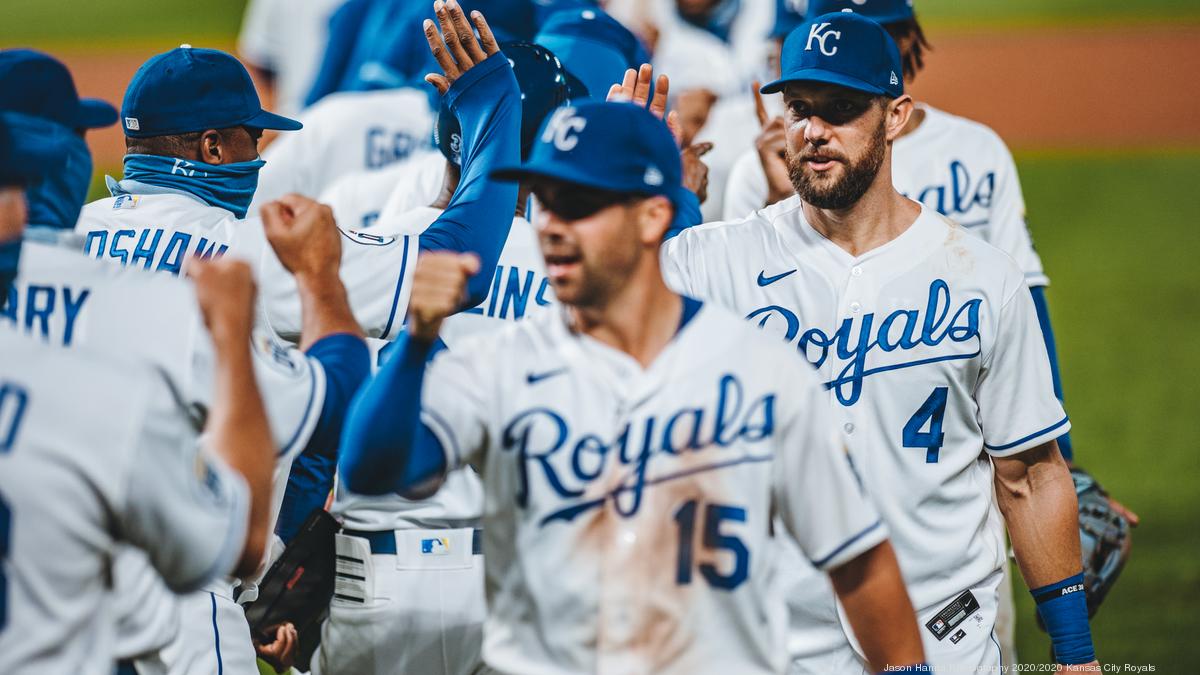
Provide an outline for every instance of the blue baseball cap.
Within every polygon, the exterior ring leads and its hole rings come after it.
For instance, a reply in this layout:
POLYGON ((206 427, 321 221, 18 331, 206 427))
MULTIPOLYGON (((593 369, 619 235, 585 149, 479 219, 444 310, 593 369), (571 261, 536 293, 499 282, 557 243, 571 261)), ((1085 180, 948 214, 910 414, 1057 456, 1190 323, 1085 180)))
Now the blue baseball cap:
POLYGON ((61 168, 66 152, 66 138, 73 134, 73 130, 45 118, 11 110, 0 109, 0 185, 35 183, 61 168))
POLYGON ((183 46, 151 58, 138 69, 126 91, 121 112, 123 130, 127 137, 143 138, 241 126, 263 129, 294 131, 303 128, 300 122, 264 110, 249 74, 236 58, 224 51, 183 46))
POLYGON ((521 181, 533 178, 546 178, 614 192, 666 197, 678 207, 687 191, 682 184, 682 168, 678 147, 666 124, 643 107, 627 102, 586 101, 574 106, 558 108, 544 123, 528 160, 516 166, 500 167, 490 173, 494 179, 505 181, 521 181))
MULTIPOLYGON (((776 6, 774 23, 768 37, 772 39, 783 39, 804 21, 804 0, 776 0, 776 6)), ((811 7, 811 0, 808 5, 811 7)))
POLYGON ((912 19, 914 15, 912 0, 808 0, 808 12, 809 16, 817 16, 834 12, 852 12, 873 20, 880 24, 884 24, 912 19))
POLYGON ((898 97, 904 94, 902 62, 897 45, 880 24, 854 13, 837 12, 816 16, 794 30, 784 42, 781 58, 782 77, 760 88, 763 94, 778 93, 787 83, 804 81, 829 83, 874 94, 898 97))
POLYGON ((0 109, 24 113, 50 120, 70 129, 89 129, 106 127, 117 121, 117 112, 114 106, 100 99, 79 97, 72 77, 65 65, 49 55, 29 49, 0 50, 0 109))
POLYGON ((626 70, 651 61, 636 36, 608 14, 598 8, 565 9, 550 15, 533 41, 547 48, 557 56, 568 72, 581 82, 593 98, 604 98, 611 86, 621 81, 626 70))

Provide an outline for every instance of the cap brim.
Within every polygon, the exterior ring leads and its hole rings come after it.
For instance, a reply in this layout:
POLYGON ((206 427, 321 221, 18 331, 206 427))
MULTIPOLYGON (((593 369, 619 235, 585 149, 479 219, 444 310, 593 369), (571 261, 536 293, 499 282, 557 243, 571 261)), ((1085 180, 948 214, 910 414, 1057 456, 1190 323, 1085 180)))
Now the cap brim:
POLYGON ((263 110, 254 116, 242 123, 242 125, 260 129, 267 129, 285 131, 294 131, 302 129, 303 125, 299 121, 263 110))
POLYGON ((115 123, 118 118, 118 113, 115 107, 106 101, 93 98, 85 98, 80 100, 80 105, 76 128, 82 128, 91 129, 107 127, 115 123))
POLYGON ((617 192, 633 192, 646 193, 646 187, 641 184, 625 187, 603 182, 600 178, 583 172, 569 164, 553 161, 539 162, 535 160, 524 164, 496 168, 490 172, 490 177, 496 180, 506 182, 521 182, 533 178, 542 178, 577 184, 582 186, 617 192))
POLYGON ((832 71, 814 68, 794 71, 762 87, 759 92, 766 95, 780 92, 788 83, 797 82, 817 82, 833 84, 868 93, 880 95, 891 95, 888 91, 860 79, 832 71))

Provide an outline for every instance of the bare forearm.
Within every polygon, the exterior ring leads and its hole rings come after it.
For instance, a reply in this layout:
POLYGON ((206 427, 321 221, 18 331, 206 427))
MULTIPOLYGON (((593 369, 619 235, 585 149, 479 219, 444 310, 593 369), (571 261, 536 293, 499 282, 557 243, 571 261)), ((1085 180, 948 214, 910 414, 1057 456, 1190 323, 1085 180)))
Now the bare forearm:
POLYGON ((333 334, 344 333, 362 337, 364 333, 352 313, 345 288, 339 276, 336 272, 317 276, 302 275, 297 277, 297 287, 301 302, 302 324, 300 348, 306 350, 315 343, 323 338, 333 334))
POLYGON ((1030 588, 1036 588, 1059 581, 1078 573, 1082 567, 1078 527, 1078 509, 1075 489, 1066 463, 1059 452, 1056 443, 1052 441, 1015 457, 994 460, 996 468, 996 493, 999 506, 1005 518, 1013 548, 1024 579, 1030 588))
POLYGON ((892 547, 886 541, 830 572, 831 581, 873 671, 882 672, 889 666, 904 666, 924 662, 924 656, 913 607, 906 591, 892 547))
POLYGON ((255 379, 248 340, 243 337, 215 338, 217 357, 215 379, 214 402, 207 430, 208 444, 228 465, 243 476, 250 488, 251 497, 246 545, 235 573, 239 575, 253 571, 261 560, 269 527, 272 468, 274 449, 265 411, 255 379))

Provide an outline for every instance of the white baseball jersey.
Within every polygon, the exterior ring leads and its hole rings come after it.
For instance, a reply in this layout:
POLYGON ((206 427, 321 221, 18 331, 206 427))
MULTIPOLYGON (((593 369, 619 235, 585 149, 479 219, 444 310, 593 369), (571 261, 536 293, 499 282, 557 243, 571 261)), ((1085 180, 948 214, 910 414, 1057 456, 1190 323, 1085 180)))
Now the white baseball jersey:
MULTIPOLYGON (((443 323, 440 336, 451 350, 457 349, 468 336, 497 330, 504 323, 542 314, 557 303, 546 275, 544 263, 533 226, 523 218, 516 217, 499 259, 488 296, 477 306, 449 317, 443 323)), ((441 489, 429 499, 412 501, 395 494, 380 496, 365 496, 348 492, 339 482, 332 510, 350 529, 377 531, 415 528, 459 527, 476 525, 482 512, 484 488, 473 470, 465 469, 451 473, 441 489)), ((403 231, 419 232, 431 225, 443 211, 429 207, 420 207, 393 220, 391 224, 403 231)), ((379 362, 379 352, 385 343, 372 341, 375 368, 379 362)))
MULTIPOLYGON (((5 309, 0 311, 0 325, 9 324, 47 343, 113 358, 127 358, 154 365, 170 382, 184 404, 201 415, 213 406, 215 354, 190 282, 90 259, 78 250, 28 239, 23 246, 18 273, 5 309)), ((264 329, 255 332, 251 352, 256 378, 278 452, 274 469, 271 518, 272 528, 280 508, 292 461, 307 445, 319 420, 325 396, 325 373, 319 362, 295 349, 284 348, 264 329)), ((176 601, 149 572, 150 566, 141 552, 126 548, 120 552, 115 572, 118 590, 111 609, 121 623, 116 638, 117 655, 141 654, 160 645, 174 633, 176 601)), ((215 585, 228 593, 229 583, 222 580, 215 585)))
MULTIPOLYGON (((1046 286, 1049 282, 1032 242, 1025 218, 1025 205, 1016 167, 1010 152, 1001 138, 985 125, 945 112, 924 104, 918 104, 926 116, 916 130, 896 140, 893 145, 892 161, 893 183, 898 191, 956 221, 966 229, 1011 256, 1022 270, 1029 286, 1046 286)), ((735 164, 727 184, 724 205, 724 221, 738 220, 762 208, 767 194, 766 181, 757 152, 751 148, 735 164)))
POLYGON ((828 391, 826 397, 867 486, 886 520, 914 606, 919 610, 942 601, 981 581, 1004 563, 1004 546, 999 529, 988 525, 993 501, 993 469, 988 456, 1011 456, 1056 438, 1070 425, 1052 389, 1049 362, 1030 294, 1013 259, 926 207, 909 229, 892 241, 855 258, 807 224, 799 203, 783 202, 738 221, 694 227, 663 245, 662 257, 668 280, 679 290, 729 307, 758 327, 781 338, 815 367, 828 391))
MULTIPOLYGON (((260 300, 272 328, 287 340, 299 337, 301 326, 300 302, 293 277, 287 272, 267 243, 260 219, 239 220, 229 211, 209 205, 187 193, 124 181, 120 184, 137 193, 102 199, 85 205, 75 231, 86 237, 85 252, 93 257, 113 260, 133 267, 179 274, 185 261, 192 255, 234 255, 256 266, 260 300)), ((418 246, 417 237, 381 237, 343 229, 341 276, 346 286, 354 316, 366 332, 373 337, 390 338, 400 329, 408 300, 409 288, 418 246)))
POLYGON ((572 332, 562 312, 548 312, 493 333, 474 336, 436 357, 424 379, 422 419, 439 437, 449 467, 478 466, 485 485, 484 542, 488 607, 483 653, 489 666, 505 673, 776 673, 784 666, 782 598, 769 592, 776 567, 768 545, 774 512, 818 567, 829 570, 883 541, 885 528, 853 475, 812 374, 789 350, 718 307, 702 306, 648 368, 596 340, 572 332))
POLYGON ((374 171, 362 171, 346 175, 334 181, 320 196, 320 201, 330 206, 339 224, 346 227, 387 235, 416 234, 420 232, 400 232, 376 229, 377 222, 385 210, 394 216, 399 216, 415 208, 433 203, 439 195, 444 177, 446 160, 437 150, 417 152, 408 159, 374 171))
POLYGON ((328 40, 328 24, 330 16, 345 0, 250 0, 247 5, 237 45, 238 53, 243 60, 258 67, 274 72, 274 110, 284 115, 295 116, 300 112, 318 71, 328 40))
POLYGON ((0 452, 0 671, 8 675, 52 673, 92 673, 109 675, 113 668, 113 624, 105 608, 114 548, 119 540, 143 547, 160 576, 177 591, 191 590, 230 570, 242 550, 247 525, 249 493, 241 477, 199 449, 195 428, 166 380, 147 366, 80 352, 68 353, 5 327, 0 332, 0 452))
POLYGON ((316 198, 339 178, 353 173, 376 171, 408 158, 416 151, 431 147, 433 116, 425 92, 411 88, 358 92, 342 92, 325 97, 298 117, 305 127, 294 133, 281 134, 263 152, 264 164, 250 212, 256 215, 261 205, 290 193, 296 193, 316 198))

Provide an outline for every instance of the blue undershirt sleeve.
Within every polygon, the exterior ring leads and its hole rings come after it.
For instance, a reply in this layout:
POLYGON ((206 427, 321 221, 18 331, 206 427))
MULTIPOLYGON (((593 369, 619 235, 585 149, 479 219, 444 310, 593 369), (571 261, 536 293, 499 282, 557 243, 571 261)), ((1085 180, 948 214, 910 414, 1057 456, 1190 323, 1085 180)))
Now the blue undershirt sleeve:
POLYGON ((275 530, 286 545, 297 534, 307 518, 314 510, 323 507, 332 488, 337 464, 337 452, 343 425, 350 401, 370 371, 370 354, 365 342, 357 336, 346 334, 332 334, 314 343, 306 352, 319 362, 326 375, 325 396, 317 424, 304 449, 293 461, 275 530))
POLYGON ((663 238, 664 242, 676 236, 688 228, 701 224, 702 219, 701 205, 697 196, 690 191, 685 190, 675 205, 675 214, 670 227, 663 238))
MULTIPOLYGON (((1056 396, 1060 401, 1064 401, 1063 392, 1056 349, 1056 343, 1051 324, 1044 286, 1036 286, 1029 289, 1033 298, 1037 316, 1042 332, 1050 362, 1054 391, 1056 396)), ((1073 450, 1069 431, 1057 439, 1060 451, 1064 458, 1069 461, 1073 461, 1073 450)))
POLYGON ((445 345, 439 340, 432 344, 412 341, 406 333, 397 338, 395 347, 378 372, 361 390, 352 402, 342 437, 342 449, 337 468, 347 489, 358 494, 379 495, 394 492, 402 494, 446 472, 448 468, 443 449, 431 431, 420 421, 421 395, 427 362, 445 345))
POLYGON ((520 163, 520 122, 521 108, 519 90, 510 65, 503 53, 497 53, 469 70, 452 85, 445 98, 447 104, 457 117, 462 129, 462 168, 460 182, 446 210, 420 237, 420 251, 444 250, 475 253, 481 261, 480 272, 469 279, 465 307, 473 307, 486 298, 501 251, 510 231, 515 212, 518 190, 517 183, 495 181, 489 178, 489 173, 499 166, 514 166, 520 163))

